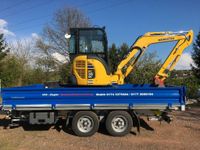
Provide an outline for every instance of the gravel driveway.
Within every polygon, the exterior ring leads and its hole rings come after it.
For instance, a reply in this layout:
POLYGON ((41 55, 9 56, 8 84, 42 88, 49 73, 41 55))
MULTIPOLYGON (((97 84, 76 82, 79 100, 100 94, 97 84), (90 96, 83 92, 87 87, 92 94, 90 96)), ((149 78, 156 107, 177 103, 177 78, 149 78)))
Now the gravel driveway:
POLYGON ((131 133, 124 137, 113 137, 108 135, 103 126, 102 125, 100 131, 91 137, 83 138, 75 136, 70 130, 65 131, 61 129, 53 127, 47 128, 36 127, 28 126, 11 129, 5 127, 8 123, 8 121, 4 119, 3 115, 0 116, 0 150, 45 150, 43 149, 52 150, 66 150, 74 149, 73 150, 99 149, 104 150, 140 149, 156 150, 157 149, 185 149, 196 150, 200 148, 200 108, 193 108, 184 112, 174 112, 174 121, 170 124, 163 122, 151 121, 149 122, 144 119, 143 126, 141 129, 141 135, 136 134, 136 128, 133 128, 131 133))

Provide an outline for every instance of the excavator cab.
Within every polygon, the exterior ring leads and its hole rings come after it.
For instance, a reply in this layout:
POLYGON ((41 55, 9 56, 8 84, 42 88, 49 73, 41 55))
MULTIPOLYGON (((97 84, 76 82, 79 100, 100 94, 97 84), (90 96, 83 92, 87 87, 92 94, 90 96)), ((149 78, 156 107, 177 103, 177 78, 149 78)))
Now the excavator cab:
POLYGON ((105 28, 97 28, 91 27, 93 28, 71 28, 70 30, 70 34, 66 34, 65 38, 69 38, 69 47, 70 59, 73 63, 72 64, 72 74, 71 79, 70 79, 72 84, 81 85, 93 85, 94 81, 96 85, 104 85, 111 81, 102 82, 106 80, 105 79, 101 79, 101 77, 108 76, 110 75, 110 71, 108 63, 108 55, 107 38, 105 30, 105 28))
POLYGON ((108 62, 107 53, 107 38, 105 30, 105 28, 71 28, 70 31, 69 50, 70 56, 72 60, 78 55, 96 56, 102 59, 107 63, 108 62))

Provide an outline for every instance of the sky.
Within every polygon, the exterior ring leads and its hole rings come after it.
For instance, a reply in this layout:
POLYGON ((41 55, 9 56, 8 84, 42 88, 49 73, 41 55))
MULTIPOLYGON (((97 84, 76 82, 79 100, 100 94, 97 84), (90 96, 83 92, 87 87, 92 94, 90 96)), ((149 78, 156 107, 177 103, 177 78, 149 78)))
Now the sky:
MULTIPOLYGON (((106 27, 109 45, 115 42, 118 46, 124 42, 128 43, 129 46, 134 42, 137 37, 147 32, 158 31, 173 31, 188 30, 193 29, 195 37, 200 30, 200 0, 75 0, 24 0, 0 0, 0 32, 5 34, 7 39, 20 39, 40 35, 45 24, 46 24, 52 21, 54 12, 64 6, 71 6, 79 8, 85 15, 89 17, 93 25, 102 26, 106 27)), ((158 57, 163 60, 167 57, 174 43, 167 43, 150 46, 149 51, 157 51, 158 57)), ((184 51, 181 59, 176 68, 180 69, 185 68, 190 68, 190 63, 192 63, 191 54, 192 45, 184 51)))

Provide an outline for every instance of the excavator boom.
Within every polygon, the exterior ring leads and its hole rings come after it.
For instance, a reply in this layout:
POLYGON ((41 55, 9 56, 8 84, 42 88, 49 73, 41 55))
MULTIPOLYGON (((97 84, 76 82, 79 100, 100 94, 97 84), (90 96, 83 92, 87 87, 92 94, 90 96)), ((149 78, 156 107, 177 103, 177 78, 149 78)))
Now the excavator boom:
POLYGON ((138 38, 134 44, 132 45, 129 53, 124 60, 121 61, 117 68, 117 71, 114 73, 123 79, 119 79, 122 81, 126 76, 127 77, 134 68, 136 64, 139 59, 144 53, 148 47, 149 45, 159 43, 177 41, 177 42, 175 46, 172 50, 171 52, 154 78, 155 80, 155 84, 158 84, 159 86, 163 86, 164 82, 164 80, 168 77, 168 73, 173 70, 181 55, 184 49, 190 45, 192 41, 193 36, 193 32, 191 29, 190 31, 170 32, 149 32, 138 38))

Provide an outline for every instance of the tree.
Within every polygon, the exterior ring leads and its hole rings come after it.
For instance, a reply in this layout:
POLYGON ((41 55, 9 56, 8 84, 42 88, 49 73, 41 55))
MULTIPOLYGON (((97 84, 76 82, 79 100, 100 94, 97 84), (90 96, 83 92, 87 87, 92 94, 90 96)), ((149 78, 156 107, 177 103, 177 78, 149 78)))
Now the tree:
MULTIPOLYGON (((145 53, 139 60, 136 65, 134 69, 130 74, 125 80, 126 83, 140 84, 147 83, 153 83, 153 78, 161 66, 161 61, 156 59, 157 55, 155 51, 154 53, 145 53)), ((126 43, 124 43, 118 48, 114 43, 109 49, 109 60, 111 68, 112 73, 114 73, 116 70, 119 63, 120 62, 124 59, 129 52, 130 48, 129 47, 126 43)))
POLYGON ((38 68, 31 68, 27 69, 25 73, 24 74, 25 76, 23 78, 23 85, 39 84, 44 83, 46 80, 46 75, 42 69, 43 68, 36 67, 38 68))
POLYGON ((39 48, 47 53, 52 51, 56 51, 62 54, 65 54, 67 51, 67 41, 64 37, 65 34, 68 33, 70 28, 73 27, 89 27, 92 25, 91 24, 88 17, 85 16, 80 10, 76 8, 65 7, 61 9, 60 9, 56 12, 52 21, 51 24, 46 25, 43 30, 42 36, 43 37, 38 40, 37 45, 39 48))
POLYGON ((126 82, 132 83, 135 84, 152 84, 153 82, 153 78, 156 74, 160 68, 161 66, 161 60, 158 60, 157 57, 157 53, 155 52, 151 52, 153 53, 146 53, 140 58, 135 67, 134 71, 130 74, 126 80, 126 82))
POLYGON ((188 99, 189 98, 197 98, 198 94, 198 90, 199 86, 197 78, 191 73, 191 70, 173 70, 170 76, 169 77, 168 79, 167 77, 166 84, 167 84, 171 86, 186 86, 186 91, 188 99))
POLYGON ((200 32, 199 32, 195 41, 193 45, 192 60, 193 58, 194 64, 192 67, 193 72, 195 76, 199 79, 200 79, 200 32))
POLYGON ((10 49, 7 44, 4 38, 4 35, 2 34, 0 34, 0 78, 2 81, 4 77, 3 73, 4 69, 4 62, 3 61, 5 58, 10 49))
POLYGON ((111 72, 114 73, 116 70, 118 61, 116 55, 117 57, 117 52, 118 50, 115 44, 113 43, 111 47, 109 48, 108 55, 109 63, 111 72))
MULTIPOLYGON (((4 87, 15 86, 19 86, 32 84, 45 82, 53 76, 55 76, 53 72, 53 75, 52 72, 48 73, 47 72, 44 68, 46 64, 47 64, 46 59, 44 61, 40 61, 38 57, 39 53, 35 47, 34 48, 35 43, 33 38, 31 39, 30 39, 14 41, 11 43, 9 43, 10 51, 2 61, 0 61, 1 66, 0 77, 2 81, 2 83, 4 87)), ((53 61, 50 62, 53 63, 53 61)))
POLYGON ((5 57, 9 51, 10 49, 7 44, 4 38, 4 35, 2 34, 0 34, 0 62, 4 57, 5 59, 5 57))
POLYGON ((38 58, 36 62, 37 66, 36 67, 37 69, 41 69, 44 74, 45 74, 44 78, 43 78, 45 82, 49 81, 53 81, 54 79, 54 81, 58 79, 58 67, 52 59, 51 57, 45 56, 46 57, 38 58))
POLYGON ((28 39, 13 41, 13 42, 9 44, 10 50, 10 55, 15 56, 17 59, 18 67, 20 68, 21 72, 20 77, 17 79, 16 79, 18 82, 17 86, 21 86, 25 84, 23 80, 27 74, 27 70, 28 71, 33 68, 34 64, 34 60, 35 54, 32 52, 35 52, 34 42, 35 43, 33 38, 30 39, 28 39))
POLYGON ((113 73, 117 70, 117 65, 118 67, 119 62, 121 62, 128 53, 129 47, 126 43, 123 43, 119 48, 113 43, 111 47, 109 49, 108 53, 109 63, 111 70, 112 74, 113 73))
POLYGON ((7 55, 7 57, 1 61, 1 66, 0 77, 2 81, 2 85, 5 87, 15 86, 18 85, 20 76, 21 76, 22 72, 21 67, 19 61, 20 60, 16 57, 11 55, 7 55))
POLYGON ((119 50, 118 54, 119 52, 118 56, 119 54, 119 59, 120 61, 124 59, 126 55, 127 55, 130 48, 129 48, 128 44, 124 43, 120 46, 119 50))

